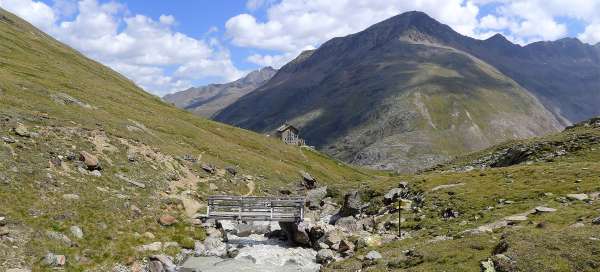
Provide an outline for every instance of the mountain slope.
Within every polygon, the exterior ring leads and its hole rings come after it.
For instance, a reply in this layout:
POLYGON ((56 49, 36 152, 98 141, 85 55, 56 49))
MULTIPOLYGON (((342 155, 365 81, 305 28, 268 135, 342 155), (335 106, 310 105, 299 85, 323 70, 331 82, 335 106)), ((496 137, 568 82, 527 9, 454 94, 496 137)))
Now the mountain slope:
POLYGON ((213 84, 205 86, 191 88, 187 90, 164 96, 163 100, 173 103, 178 107, 188 110, 198 115, 206 117, 210 117, 222 109, 228 106, 241 97, 251 92, 262 85, 275 75, 277 71, 269 66, 252 72, 242 78, 232 82, 223 84, 213 84))
POLYGON ((319 183, 340 188, 355 187, 366 181, 385 181, 378 173, 352 168, 312 150, 288 146, 265 136, 200 118, 176 108, 145 92, 121 75, 87 58, 53 39, 19 18, 0 9, 0 260, 0 271, 23 267, 35 271, 54 270, 59 254, 66 257, 65 271, 112 271, 116 263, 137 263, 145 256, 165 252, 173 256, 203 238, 204 232, 193 219, 196 213, 204 213, 204 201, 209 194, 277 194, 286 189, 294 193, 302 179, 298 171, 308 171, 319 183), (157 246, 157 251, 147 251, 139 247, 146 244, 157 246))
POLYGON ((480 149, 507 139, 529 137, 555 131, 561 126, 554 116, 542 106, 536 98, 512 80, 483 61, 465 52, 449 46, 465 38, 421 12, 410 12, 386 20, 356 34, 330 40, 313 52, 308 52, 285 66, 266 84, 250 94, 245 96, 215 116, 215 120, 261 132, 269 132, 282 122, 288 121, 301 128, 301 134, 309 143, 344 161, 377 168, 410 171, 429 166, 461 153, 480 149))

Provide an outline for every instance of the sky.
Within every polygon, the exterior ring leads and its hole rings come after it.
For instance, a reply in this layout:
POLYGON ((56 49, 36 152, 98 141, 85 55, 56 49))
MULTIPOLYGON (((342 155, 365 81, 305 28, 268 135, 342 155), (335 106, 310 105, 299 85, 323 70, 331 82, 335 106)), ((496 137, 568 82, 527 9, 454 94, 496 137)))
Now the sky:
POLYGON ((241 77, 251 71, 265 66, 280 67, 297 56, 301 51, 316 48, 329 39, 358 32, 373 24, 403 12, 415 10, 423 11, 462 34, 483 40, 497 33, 501 33, 513 42, 523 45, 537 41, 554 40, 566 37, 574 37, 592 45, 600 42, 600 0, 169 0, 0 0, 0 7, 16 14, 62 42, 123 74, 147 91, 159 96, 206 84, 228 82, 241 77))

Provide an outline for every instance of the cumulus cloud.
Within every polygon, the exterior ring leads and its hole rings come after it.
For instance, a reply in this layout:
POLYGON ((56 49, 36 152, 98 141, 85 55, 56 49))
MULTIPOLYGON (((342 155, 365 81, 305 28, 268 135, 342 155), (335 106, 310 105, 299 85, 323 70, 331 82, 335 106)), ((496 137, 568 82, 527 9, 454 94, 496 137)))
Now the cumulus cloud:
MULTIPOLYGON (((414 10, 424 11, 437 20, 448 25, 461 34, 477 38, 487 38, 496 33, 502 33, 514 42, 524 44, 541 40, 555 40, 569 35, 568 25, 560 22, 559 18, 568 18, 585 22, 589 26, 578 36, 583 40, 589 42, 599 42, 600 8, 600 1, 584 0, 425 0, 417 1, 395 0, 363 0, 347 1, 315 0, 311 1, 297 0, 283 0, 268 6, 266 19, 261 20, 249 13, 240 14, 229 19, 225 25, 227 34, 233 44, 240 47, 269 50, 273 54, 253 54, 248 57, 248 61, 262 65, 267 64, 280 66, 292 59, 305 48, 316 47, 331 38, 346 35, 360 31, 373 24, 403 12, 414 10), (481 13, 482 7, 486 7, 486 14, 481 13)), ((251 0, 246 3, 251 11, 261 0, 251 0)))
POLYGON ((66 11, 50 7, 41 2, 30 0, 0 0, 0 5, 22 17, 60 40, 81 51, 88 56, 105 64, 124 74, 146 90, 160 95, 190 87, 195 80, 206 78, 216 78, 226 82, 238 78, 243 74, 234 65, 227 50, 212 41, 199 40, 178 32, 173 31, 172 27, 176 22, 175 17, 171 15, 162 15, 156 20, 143 15, 129 15, 126 6, 117 2, 99 3, 95 0, 82 0, 77 2, 76 16, 72 20, 58 18, 66 11))

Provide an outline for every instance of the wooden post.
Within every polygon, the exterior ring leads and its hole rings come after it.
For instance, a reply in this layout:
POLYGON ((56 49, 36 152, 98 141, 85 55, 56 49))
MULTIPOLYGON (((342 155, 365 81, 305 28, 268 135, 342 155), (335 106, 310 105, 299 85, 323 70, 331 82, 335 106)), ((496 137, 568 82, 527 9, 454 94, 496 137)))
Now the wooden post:
POLYGON ((401 239, 402 238, 401 231, 401 213, 402 203, 401 198, 398 198, 398 229, 398 235, 401 239))

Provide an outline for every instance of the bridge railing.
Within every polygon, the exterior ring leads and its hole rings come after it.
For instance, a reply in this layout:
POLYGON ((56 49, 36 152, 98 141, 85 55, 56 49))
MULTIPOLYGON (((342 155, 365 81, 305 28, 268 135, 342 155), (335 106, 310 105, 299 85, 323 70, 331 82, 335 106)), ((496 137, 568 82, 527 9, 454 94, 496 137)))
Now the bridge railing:
POLYGON ((289 222, 302 221, 304 214, 304 207, 305 199, 300 197, 264 197, 220 196, 208 196, 208 202, 207 217, 212 219, 223 220, 260 221, 270 221, 289 222))

